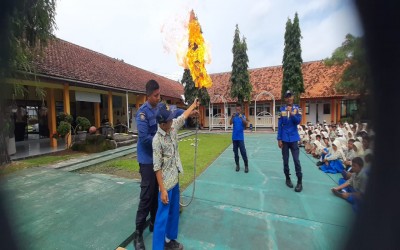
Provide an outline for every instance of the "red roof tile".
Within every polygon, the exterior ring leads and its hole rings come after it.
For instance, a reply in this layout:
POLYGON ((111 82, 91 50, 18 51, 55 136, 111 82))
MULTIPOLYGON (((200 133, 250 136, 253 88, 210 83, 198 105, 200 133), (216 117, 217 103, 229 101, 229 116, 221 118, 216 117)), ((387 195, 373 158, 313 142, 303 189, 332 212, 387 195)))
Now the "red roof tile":
MULTIPOLYGON (((305 93, 301 94, 301 98, 319 98, 340 97, 344 95, 338 94, 335 89, 335 84, 339 81, 344 69, 345 69, 346 65, 333 66, 331 67, 325 65, 323 61, 316 61, 312 62, 303 63, 302 69, 304 81, 305 93)), ((250 76, 250 80, 253 86, 253 91, 251 95, 253 100, 263 91, 268 91, 274 96, 276 100, 280 100, 283 73, 282 66, 274 66, 272 67, 268 67, 253 69, 249 69, 250 76)), ((211 74, 213 85, 208 91, 212 102, 223 102, 215 95, 223 95, 227 102, 235 102, 235 100, 230 97, 230 72, 211 74)), ((260 95, 257 101, 270 100, 269 95, 260 95)))
POLYGON ((127 64, 120 60, 112 58, 102 54, 57 38, 50 41, 44 50, 42 56, 38 56, 35 61, 38 73, 50 76, 56 77, 88 83, 88 85, 93 84, 100 85, 106 87, 114 87, 129 91, 133 91, 144 92, 146 82, 151 79, 155 80, 160 84, 161 90, 161 95, 181 99, 181 94, 183 94, 183 86, 178 82, 134 66, 127 64))

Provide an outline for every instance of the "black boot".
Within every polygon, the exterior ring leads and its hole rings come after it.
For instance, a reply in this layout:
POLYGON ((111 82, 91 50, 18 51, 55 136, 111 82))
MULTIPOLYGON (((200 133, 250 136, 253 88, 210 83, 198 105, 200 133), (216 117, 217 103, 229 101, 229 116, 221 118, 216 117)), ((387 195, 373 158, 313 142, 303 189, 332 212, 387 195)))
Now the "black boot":
POLYGON ((290 178, 290 174, 286 174, 285 172, 286 180, 286 184, 289 188, 293 188, 293 184, 290 178))
POLYGON ((248 165, 248 160, 246 160, 244 161, 245 167, 245 168, 244 172, 247 173, 249 172, 248 165))
POLYGON ((143 232, 139 230, 137 230, 134 232, 133 241, 134 249, 137 250, 145 250, 145 246, 144 244, 142 232, 143 234, 143 232))
POLYGON ((236 172, 239 172, 240 171, 240 167, 239 164, 236 164, 236 172))
POLYGON ((302 177, 298 177, 297 186, 296 184, 295 191, 297 192, 301 192, 303 188, 302 187, 302 177))

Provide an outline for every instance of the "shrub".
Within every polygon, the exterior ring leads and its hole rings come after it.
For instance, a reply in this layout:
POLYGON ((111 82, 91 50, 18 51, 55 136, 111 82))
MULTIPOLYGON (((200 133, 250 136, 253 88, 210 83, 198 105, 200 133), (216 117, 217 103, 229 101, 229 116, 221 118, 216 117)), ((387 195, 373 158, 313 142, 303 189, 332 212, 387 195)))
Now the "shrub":
POLYGON ((89 120, 85 117, 80 117, 79 115, 76 119, 77 129, 79 131, 86 131, 90 128, 91 124, 89 120))
POLYGON ((61 121, 58 127, 57 128, 57 132, 60 137, 64 137, 69 134, 69 133, 71 129, 71 124, 65 121, 61 121))

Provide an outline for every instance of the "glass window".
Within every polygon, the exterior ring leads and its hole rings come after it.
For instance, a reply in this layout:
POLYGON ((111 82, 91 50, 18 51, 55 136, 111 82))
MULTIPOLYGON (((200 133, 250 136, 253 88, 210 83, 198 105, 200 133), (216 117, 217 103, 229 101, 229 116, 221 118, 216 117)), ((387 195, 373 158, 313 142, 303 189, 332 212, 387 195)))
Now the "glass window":
POLYGON ((330 114, 330 104, 329 103, 325 103, 324 105, 323 103, 323 114, 330 114))
POLYGON ((252 116, 254 116, 254 107, 250 107, 249 111, 249 115, 252 116))
POLYGON ((357 105, 356 100, 342 100, 341 103, 341 117, 349 117, 353 116, 356 111, 357 113, 357 105))
POLYGON ((310 109, 310 104, 308 103, 306 103, 305 109, 306 107, 305 114, 308 115, 309 115, 310 109))

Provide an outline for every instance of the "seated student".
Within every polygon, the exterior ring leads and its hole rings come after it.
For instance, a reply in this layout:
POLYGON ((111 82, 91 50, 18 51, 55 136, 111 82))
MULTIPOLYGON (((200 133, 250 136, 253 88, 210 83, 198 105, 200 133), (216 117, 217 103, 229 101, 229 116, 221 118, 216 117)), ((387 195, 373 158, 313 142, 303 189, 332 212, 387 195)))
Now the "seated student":
POLYGON ((336 136, 336 125, 332 125, 332 128, 330 129, 329 136, 331 138, 336 138, 337 134, 336 136))
POLYGON ((359 157, 363 157, 364 155, 364 151, 362 143, 360 141, 356 140, 353 144, 353 150, 357 153, 355 154, 359 157))
POLYGON ((314 147, 313 142, 316 138, 316 135, 312 133, 311 129, 309 132, 309 138, 310 138, 308 143, 305 145, 305 149, 306 153, 311 154, 311 150, 312 151, 314 147))
POLYGON ((324 157, 324 162, 325 164, 319 167, 323 172, 328 173, 340 173, 343 169, 343 165, 342 161, 344 157, 341 147, 340 141, 339 140, 335 140, 332 144, 332 152, 326 155, 325 159, 324 157))
POLYGON ((325 161, 324 160, 326 156, 327 155, 332 152, 332 144, 326 134, 325 136, 324 134, 323 141, 325 146, 322 151, 321 154, 321 156, 319 160, 316 164, 318 166, 319 166, 323 165, 325 161))
POLYGON ((349 139, 354 139, 355 141, 355 138, 352 130, 348 130, 347 137, 349 139))
POLYGON ((322 153, 324 149, 324 148, 319 140, 314 140, 314 150, 312 152, 312 156, 319 159, 320 158, 322 153))
MULTIPOLYGON (((303 127, 304 134, 302 138, 301 139, 301 146, 304 147, 305 147, 307 143, 308 143, 310 139, 308 134, 308 130, 303 127)), ((302 126, 304 126, 303 124, 302 126)))
POLYGON ((300 138, 299 143, 298 141, 298 146, 301 147, 303 146, 303 139, 305 136, 305 131, 304 131, 302 126, 300 125, 296 126, 298 127, 298 131, 300 138))
POLYGON ((321 152, 323 149, 323 147, 321 143, 321 135, 317 133, 315 136, 313 151, 312 149, 311 153, 315 158, 320 158, 321 152), (315 144, 316 141, 320 143, 315 144))
POLYGON ((366 186, 367 178, 366 174, 362 172, 362 170, 364 163, 361 157, 355 157, 352 161, 352 174, 350 179, 346 181, 339 182, 339 186, 331 188, 331 191, 337 196, 348 201, 348 202, 352 204, 353 209, 356 213, 359 209, 359 205, 364 195, 366 186))
POLYGON ((362 172, 366 174, 367 176, 368 177, 369 177, 371 168, 371 166, 373 159, 373 154, 371 153, 369 153, 364 156, 364 166, 362 170, 362 172))
POLYGON ((348 149, 345 153, 345 157, 343 163, 347 171, 351 167, 352 163, 352 159, 356 157, 357 155, 356 151, 354 149, 354 144, 355 140, 353 139, 349 139, 347 143, 347 147, 348 149))
MULTIPOLYGON (((364 151, 362 145, 360 141, 354 141, 352 147, 352 148, 354 152, 354 157, 359 157, 363 158, 364 156, 364 151)), ((341 172, 342 176, 343 176, 344 180, 348 180, 351 176, 351 167, 350 167, 348 168, 347 168, 341 172)))

